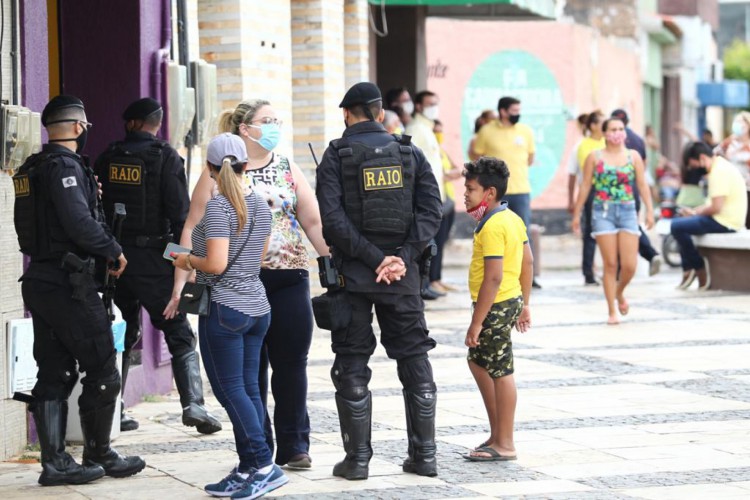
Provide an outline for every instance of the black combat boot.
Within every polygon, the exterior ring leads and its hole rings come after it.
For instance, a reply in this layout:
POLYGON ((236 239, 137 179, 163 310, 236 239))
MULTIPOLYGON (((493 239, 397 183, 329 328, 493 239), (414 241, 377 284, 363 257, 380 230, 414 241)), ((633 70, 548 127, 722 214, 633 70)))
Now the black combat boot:
POLYGON ((83 463, 88 466, 99 465, 104 468, 106 475, 118 478, 131 476, 141 471, 146 466, 145 461, 138 456, 123 456, 110 447, 110 435, 114 417, 115 403, 111 403, 107 405, 88 412, 80 412, 81 423, 84 439, 83 463))
POLYGON ((140 427, 138 421, 125 414, 124 395, 127 378, 131 361, 130 356, 130 351, 128 350, 123 353, 121 380, 122 390, 121 388, 122 401, 120 421, 120 431, 124 432, 136 430, 140 427))
POLYGON ((203 434, 211 434, 222 430, 222 425, 215 417, 208 413, 204 407, 203 389, 197 355, 194 350, 177 357, 172 357, 172 366, 175 383, 178 390, 183 411, 182 418, 183 425, 196 427, 197 431, 203 434))
POLYGON ((422 384, 416 388, 409 390, 403 390, 405 405, 408 441, 408 458, 403 462, 402 471, 428 477, 437 476, 435 433, 436 399, 436 392, 431 384, 422 384))
POLYGON ((105 472, 101 466, 95 465, 91 466, 79 465, 65 450, 65 436, 67 421, 68 406, 67 401, 55 400, 51 401, 37 401, 32 406, 32 412, 36 426, 41 452, 42 472, 38 480, 39 484, 46 486, 52 486, 68 484, 84 484, 104 476, 105 472))
POLYGON ((346 453, 344 460, 336 464, 333 469, 333 475, 350 480, 360 480, 368 478, 369 468, 369 462, 373 454, 371 443, 371 420, 372 408, 371 393, 368 391, 363 399, 356 401, 351 401, 344 398, 337 393, 335 397, 337 406, 344 449, 346 453))

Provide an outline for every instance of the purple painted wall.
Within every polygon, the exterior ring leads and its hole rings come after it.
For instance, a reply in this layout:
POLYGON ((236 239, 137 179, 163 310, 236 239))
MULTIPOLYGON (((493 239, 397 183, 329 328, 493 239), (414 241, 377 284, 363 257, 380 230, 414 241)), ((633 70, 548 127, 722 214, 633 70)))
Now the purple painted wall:
POLYGON ((49 84, 47 18, 47 0, 27 0, 19 3, 20 8, 21 38, 21 105, 29 108, 34 111, 41 112, 49 99, 49 84))
MULTIPOLYGON (((132 101, 144 96, 152 96, 164 102, 166 94, 165 77, 158 81, 155 74, 156 62, 163 75, 165 51, 159 50, 169 45, 171 30, 168 0, 133 0, 126 2, 103 2, 99 0, 59 0, 61 40, 60 48, 62 91, 80 97, 86 104, 88 119, 97 125, 90 136, 86 152, 94 158, 112 141, 123 136, 122 110, 132 101)), ((40 113, 49 99, 49 57, 47 0, 23 0, 19 5, 21 52, 21 104, 40 113)), ((126 404, 132 405, 140 401, 145 394, 162 394, 172 390, 172 372, 162 333, 152 327, 148 314, 143 311, 142 365, 131 369, 125 396, 126 404)), ((32 443, 37 441, 33 420, 29 418, 29 438, 32 443)))
POLYGON ((60 0, 61 64, 61 79, 63 92, 80 97, 85 102, 88 119, 96 126, 89 135, 86 152, 92 159, 102 152, 111 141, 122 138, 123 132, 122 112, 129 103, 143 96, 151 96, 163 101, 162 95, 152 94, 153 80, 152 62, 156 54, 165 43, 163 29, 165 24, 169 27, 169 17, 163 15, 163 6, 169 6, 169 0, 147 0, 120 2, 103 2, 99 0, 60 0))

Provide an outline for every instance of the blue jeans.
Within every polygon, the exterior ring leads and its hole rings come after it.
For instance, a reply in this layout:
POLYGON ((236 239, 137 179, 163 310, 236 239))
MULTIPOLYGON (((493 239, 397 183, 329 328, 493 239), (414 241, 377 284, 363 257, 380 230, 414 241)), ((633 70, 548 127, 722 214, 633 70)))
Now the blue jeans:
POLYGON ((682 217, 673 219, 671 225, 671 233, 675 239, 679 244, 683 270, 699 270, 704 268, 704 263, 694 244, 691 236, 696 235, 702 235, 712 233, 726 233, 735 231, 722 225, 711 217, 696 215, 697 216, 682 217))
POLYGON ((209 315, 199 317, 199 338, 201 354, 209 382, 216 397, 225 409, 233 425, 237 451, 240 460, 239 471, 246 472, 251 468, 261 468, 272 464, 271 452, 266 442, 263 427, 266 410, 262 402, 258 382, 261 349, 270 321, 270 313, 259 317, 252 317, 228 307, 211 302, 209 315))
POLYGON ((523 194, 506 194, 502 199, 508 203, 508 208, 518 215, 523 221, 527 229, 527 239, 531 245, 530 232, 531 217, 530 196, 529 192, 523 194))

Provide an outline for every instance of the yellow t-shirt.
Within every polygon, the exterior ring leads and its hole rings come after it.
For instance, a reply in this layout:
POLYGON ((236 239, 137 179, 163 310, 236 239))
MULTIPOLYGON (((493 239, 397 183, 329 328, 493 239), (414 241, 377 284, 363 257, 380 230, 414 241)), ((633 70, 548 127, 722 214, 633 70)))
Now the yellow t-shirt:
POLYGON ((719 197, 726 197, 721 212, 712 216, 716 221, 724 226, 734 230, 739 230, 745 227, 745 221, 748 208, 747 190, 742 175, 734 165, 722 157, 716 156, 713 161, 711 169, 707 177, 708 187, 708 204, 712 203, 710 198, 719 197))
POLYGON ((503 274, 501 283, 494 301, 496 303, 520 296, 522 292, 520 281, 524 250, 523 246, 527 241, 526 228, 521 218, 503 204, 502 208, 497 208, 483 219, 475 229, 473 241, 473 251, 469 271, 469 287, 472 301, 476 302, 484 277, 485 265, 485 259, 503 259, 503 274))
MULTIPOLYGON (((444 191, 446 200, 455 200, 455 187, 452 181, 448 180, 444 178, 444 191)), ((450 172, 453 167, 449 158, 445 151, 441 147, 441 157, 443 169, 444 174, 450 172)))
POLYGON ((502 159, 508 166, 510 173, 508 184, 507 194, 525 194, 531 191, 528 172, 529 164, 529 156, 535 152, 533 132, 529 127, 521 123, 509 126, 503 125, 498 119, 483 126, 477 135, 474 145, 474 149, 477 154, 502 159))
POLYGON ((590 153, 605 148, 605 140, 603 137, 599 140, 593 139, 590 137, 586 137, 582 139, 577 152, 577 159, 581 175, 583 176, 584 164, 590 153))

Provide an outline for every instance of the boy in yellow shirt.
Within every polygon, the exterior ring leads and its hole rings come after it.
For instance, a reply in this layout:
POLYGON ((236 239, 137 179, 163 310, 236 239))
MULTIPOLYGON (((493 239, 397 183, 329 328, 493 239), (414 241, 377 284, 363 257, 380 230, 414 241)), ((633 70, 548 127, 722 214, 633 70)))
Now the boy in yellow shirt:
POLYGON ((463 457, 472 461, 503 461, 517 459, 513 438, 514 417, 517 397, 515 384, 511 335, 513 325, 522 333, 527 331, 531 325, 529 302, 533 273, 533 258, 523 221, 501 201, 507 190, 509 171, 504 161, 494 158, 482 157, 475 162, 465 164, 465 203, 468 213, 479 222, 474 234, 473 252, 469 273, 469 285, 473 306, 472 320, 466 335, 465 344, 469 348, 468 363, 482 396, 489 419, 491 434, 490 439, 463 457))

